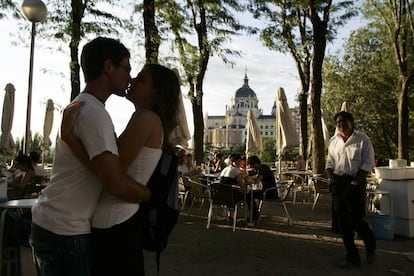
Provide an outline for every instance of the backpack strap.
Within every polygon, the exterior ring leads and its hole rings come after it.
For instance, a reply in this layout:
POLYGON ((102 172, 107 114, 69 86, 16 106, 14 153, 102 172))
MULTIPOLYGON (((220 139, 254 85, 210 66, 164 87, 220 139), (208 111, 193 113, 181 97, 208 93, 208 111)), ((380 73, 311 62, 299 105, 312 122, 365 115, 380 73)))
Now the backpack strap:
POLYGON ((156 252, 156 256, 157 272, 157 276, 159 276, 160 262, 160 249, 157 249, 156 252))

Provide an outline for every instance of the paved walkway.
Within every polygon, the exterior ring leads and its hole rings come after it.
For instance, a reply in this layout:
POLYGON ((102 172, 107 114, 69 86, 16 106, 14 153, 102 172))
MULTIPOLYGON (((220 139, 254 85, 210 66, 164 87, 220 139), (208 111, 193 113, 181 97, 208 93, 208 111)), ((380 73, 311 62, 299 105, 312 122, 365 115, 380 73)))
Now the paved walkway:
MULTIPOLYGON (((288 203, 288 208, 294 221, 293 225, 287 225, 281 206, 276 203, 265 203, 261 221, 254 227, 248 227, 243 218, 244 210, 240 210, 240 214, 236 232, 232 232, 231 224, 227 219, 216 218, 208 231, 206 227, 207 205, 200 209, 196 205, 190 214, 182 214, 170 238, 168 248, 162 253, 160 275, 172 276, 181 275, 203 276, 208 275, 276 276, 293 275, 375 275, 414 275, 414 263, 408 260, 407 253, 414 251, 414 239, 397 237, 392 241, 379 240, 377 244, 377 262, 372 265, 366 264, 362 241, 357 242, 361 249, 362 265, 360 269, 342 270, 335 268, 335 263, 344 256, 344 250, 340 237, 330 231, 330 196, 323 196, 315 211, 311 212, 311 204, 301 202, 296 204, 288 203)), ((147 276, 156 275, 155 256, 151 253, 146 253, 146 268, 147 276)))

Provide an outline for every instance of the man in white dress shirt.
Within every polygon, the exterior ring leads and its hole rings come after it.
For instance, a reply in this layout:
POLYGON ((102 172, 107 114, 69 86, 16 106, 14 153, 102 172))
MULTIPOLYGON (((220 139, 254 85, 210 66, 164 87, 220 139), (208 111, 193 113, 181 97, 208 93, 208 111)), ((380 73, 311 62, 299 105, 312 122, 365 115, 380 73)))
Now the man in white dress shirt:
POLYGON ((366 180, 367 174, 373 171, 374 165, 374 152, 372 144, 368 136, 363 133, 354 130, 354 119, 351 113, 341 111, 335 115, 335 119, 337 132, 330 140, 326 165, 326 172, 331 182, 333 206, 341 232, 343 242, 347 252, 346 258, 337 265, 341 268, 360 267, 360 257, 354 239, 355 230, 364 241, 368 263, 373 263, 375 260, 376 241, 372 231, 368 224, 363 218, 365 214, 366 180))

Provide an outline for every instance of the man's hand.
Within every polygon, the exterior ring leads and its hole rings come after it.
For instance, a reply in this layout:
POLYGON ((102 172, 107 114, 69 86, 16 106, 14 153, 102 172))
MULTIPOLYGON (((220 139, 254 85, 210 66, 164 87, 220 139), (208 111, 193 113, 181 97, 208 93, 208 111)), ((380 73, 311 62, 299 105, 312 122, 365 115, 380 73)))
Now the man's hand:
POLYGON ((73 138, 72 131, 72 130, 76 122, 80 109, 80 108, 84 103, 80 101, 75 101, 66 106, 63 113, 61 128, 61 139, 66 142, 71 139, 73 138))

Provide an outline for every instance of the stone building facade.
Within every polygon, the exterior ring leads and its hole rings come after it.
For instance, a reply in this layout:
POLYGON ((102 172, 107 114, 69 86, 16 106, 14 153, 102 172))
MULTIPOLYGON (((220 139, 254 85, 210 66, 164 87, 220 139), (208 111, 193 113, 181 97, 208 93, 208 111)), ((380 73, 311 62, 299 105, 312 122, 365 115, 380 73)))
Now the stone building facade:
MULTIPOLYGON (((204 144, 216 148, 229 148, 245 144, 247 132, 246 127, 247 117, 247 113, 249 109, 252 111, 260 129, 261 133, 263 139, 272 138, 276 138, 276 116, 276 103, 274 102, 270 115, 264 115, 262 110, 259 106, 259 102, 255 91, 249 86, 247 74, 245 74, 243 85, 237 90, 231 100, 230 104, 225 106, 225 115, 223 116, 210 115, 206 114, 204 121, 205 128, 204 133, 204 144)), ((291 109, 295 120, 299 117, 296 109, 291 109)))

